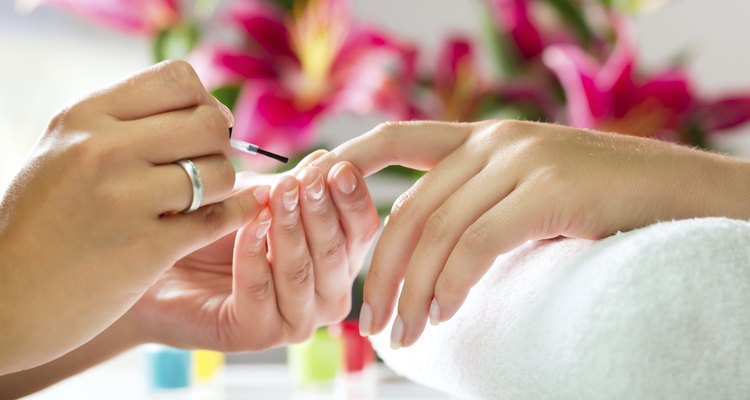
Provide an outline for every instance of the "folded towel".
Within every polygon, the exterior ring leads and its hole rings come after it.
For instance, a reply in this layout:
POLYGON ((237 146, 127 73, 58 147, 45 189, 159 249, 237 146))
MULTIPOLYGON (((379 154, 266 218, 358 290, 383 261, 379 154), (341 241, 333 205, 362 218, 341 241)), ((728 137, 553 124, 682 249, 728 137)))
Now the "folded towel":
POLYGON ((750 222, 711 218, 662 223, 598 241, 567 239, 528 243, 496 260, 495 265, 472 291, 455 318, 436 327, 429 326, 414 346, 394 351, 389 348, 390 327, 372 339, 377 351, 391 368, 410 379, 463 398, 512 399, 750 399, 750 222))

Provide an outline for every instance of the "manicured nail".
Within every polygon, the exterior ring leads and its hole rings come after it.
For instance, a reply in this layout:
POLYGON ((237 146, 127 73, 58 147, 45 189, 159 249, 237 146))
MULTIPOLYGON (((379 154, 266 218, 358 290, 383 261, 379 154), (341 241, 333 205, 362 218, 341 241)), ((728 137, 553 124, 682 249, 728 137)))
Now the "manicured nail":
POLYGON ((286 192, 282 194, 282 202, 284 207, 287 211, 292 212, 297 207, 298 201, 298 189, 296 186, 293 190, 286 192))
POLYGON ((357 181, 352 170, 350 166, 345 163, 341 163, 343 164, 338 168, 334 174, 334 179, 336 182, 337 187, 342 193, 346 194, 350 194, 354 192, 357 185, 357 181))
POLYGON ((372 319, 373 319, 371 307, 367 303, 363 303, 360 312, 359 325, 359 329, 360 335, 364 337, 370 335, 372 330, 372 319))
POLYGON ((270 227, 271 223, 271 215, 269 210, 265 207, 258 216, 258 221, 256 229, 256 235, 257 239, 262 239, 267 233, 270 227))
POLYGON ((270 196, 270 188, 267 186, 262 186, 253 190, 253 195, 259 204, 263 204, 261 205, 267 204, 268 201, 270 196))
POLYGON ((440 309, 439 305, 436 300, 436 299, 433 298, 429 310, 429 316, 430 324, 434 326, 437 326, 440 322, 440 309))
POLYGON ((315 201, 322 199, 324 192, 324 188, 322 176, 319 172, 316 178, 311 184, 306 187, 306 192, 311 199, 315 201))
POLYGON ((393 323, 390 341, 391 343, 391 349, 396 350, 402 347, 403 343, 404 329, 404 325, 402 319, 398 315, 393 323))

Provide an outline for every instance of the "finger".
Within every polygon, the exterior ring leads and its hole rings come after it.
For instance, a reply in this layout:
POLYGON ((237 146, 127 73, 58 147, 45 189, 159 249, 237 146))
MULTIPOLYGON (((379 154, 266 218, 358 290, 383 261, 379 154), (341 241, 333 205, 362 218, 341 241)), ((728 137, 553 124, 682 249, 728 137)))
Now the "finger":
POLYGON ((293 175, 297 175, 307 166, 324 155, 328 153, 328 151, 323 149, 319 149, 312 152, 302 159, 290 172, 293 175))
POLYGON ((289 340, 295 342, 304 340, 311 335, 315 327, 313 319, 315 300, 313 266, 299 212, 299 189, 297 180, 292 176, 284 175, 277 186, 272 190, 270 204, 274 221, 271 225, 268 244, 273 267, 274 283, 277 295, 277 305, 284 320, 289 340))
MULTIPOLYGON (((175 162, 154 167, 148 171, 147 184, 140 185, 149 189, 146 195, 151 198, 156 211, 159 215, 166 212, 183 210, 188 208, 192 200, 193 191, 191 181, 183 168, 175 162)), ((191 159, 200 173, 204 188, 203 205, 220 202, 230 194, 234 186, 235 172, 231 162, 227 157, 220 155, 215 155, 191 159)))
POLYGON ((470 158, 462 147, 449 156, 423 177, 396 201, 383 232, 376 245, 368 274, 364 286, 364 316, 360 313, 360 325, 365 332, 378 333, 387 325, 394 307, 400 283, 404 278, 409 261, 428 217, 456 190, 478 172, 482 166, 479 160, 470 158), (366 320, 371 317, 371 321, 366 320))
POLYGON ((189 214, 172 214, 162 216, 159 222, 164 230, 164 234, 157 238, 166 242, 162 247, 169 250, 174 259, 178 259, 210 244, 228 234, 235 231, 244 226, 251 220, 255 218, 262 208, 266 206, 264 199, 256 197, 252 188, 234 194, 221 202, 204 206, 189 214))
POLYGON ((351 299, 349 290, 352 282, 349 273, 346 240, 339 221, 339 216, 336 210, 320 170, 312 167, 306 167, 298 177, 301 189, 300 200, 301 215, 308 247, 314 266, 315 293, 319 301, 317 308, 322 322, 327 323, 338 322, 348 315, 351 299))
MULTIPOLYGON (((240 321, 240 328, 263 326, 263 330, 256 330, 251 334, 245 331, 244 336, 252 338, 250 343, 255 347, 247 350, 267 348, 277 344, 283 332, 272 328, 282 325, 276 302, 276 291, 274 287, 272 270, 267 257, 266 235, 272 223, 270 210, 264 208, 255 220, 245 227, 239 230, 235 242, 233 268, 233 309, 236 321, 240 321)), ((268 188, 259 188, 255 190, 265 190, 260 196, 269 197, 268 188)))
POLYGON ((522 184, 503 200, 474 222, 462 235, 448 259, 436 283, 434 297, 440 311, 434 315, 439 323, 452 317, 463 303, 470 290, 483 276, 498 256, 511 250, 531 239, 541 239, 532 236, 542 216, 542 196, 534 192, 531 185, 522 184))
POLYGON ((193 107, 202 104, 213 104, 212 100, 193 69, 186 61, 169 60, 154 65, 140 72, 109 88, 94 94, 84 101, 101 111, 121 120, 133 120, 170 111, 193 107))
POLYGON ((139 152, 144 155, 147 160, 155 164, 170 163, 180 159, 193 158, 213 154, 222 154, 229 157, 230 147, 227 131, 228 127, 227 122, 221 112, 214 106, 201 105, 194 107, 147 117, 124 123, 124 130, 132 139, 134 146, 139 148, 139 152))
POLYGON ((347 142, 328 153, 311 164, 327 173, 333 165, 340 161, 349 161, 361 171, 363 175, 367 176, 387 166, 396 164, 415 169, 426 170, 430 169, 458 147, 468 138, 472 131, 483 128, 488 123, 457 123, 430 121, 412 121, 383 124, 365 134, 347 142))
MULTIPOLYGON (((399 297, 398 312, 403 328, 394 337, 394 344, 398 347, 411 345, 418 339, 424 328, 429 312, 436 316, 440 313, 439 304, 431 305, 437 280, 457 242, 470 225, 509 194, 515 187, 517 180, 501 161, 488 165, 456 191, 428 217, 416 246, 409 261, 402 291, 399 297)), ((433 323, 439 322, 434 318, 433 323)))
POLYGON ((356 277, 363 265, 364 258, 380 228, 380 218, 362 176, 350 162, 342 162, 335 165, 328 174, 328 185, 340 218, 340 223, 343 228, 347 242, 347 248, 350 256, 349 263, 349 275, 352 280, 356 277))

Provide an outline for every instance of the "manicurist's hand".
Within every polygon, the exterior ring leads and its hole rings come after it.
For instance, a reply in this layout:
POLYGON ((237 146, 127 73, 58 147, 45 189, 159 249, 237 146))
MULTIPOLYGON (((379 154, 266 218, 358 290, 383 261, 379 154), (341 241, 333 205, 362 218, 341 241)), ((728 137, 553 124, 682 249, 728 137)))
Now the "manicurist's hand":
POLYGON ((352 283, 379 228, 380 221, 361 174, 349 163, 341 162, 324 176, 319 169, 303 165, 324 153, 316 152, 291 173, 275 177, 272 190, 254 183, 267 181, 267 176, 242 177, 238 180, 249 186, 260 202, 269 204, 249 225, 182 259, 164 274, 129 313, 137 324, 143 340, 190 348, 196 347, 235 351, 253 351, 306 340, 316 327, 342 320, 350 310, 352 283))
POLYGON ((0 208, 0 358, 0 374, 34 366, 72 350, 99 333, 131 307, 159 275, 183 257, 244 226, 265 207, 264 198, 256 198, 250 190, 231 194, 236 176, 229 160, 228 128, 232 122, 230 113, 207 93, 190 66, 183 62, 163 62, 74 104, 56 115, 5 195, 0 208), (187 174, 175 161, 190 158, 201 172, 205 190, 201 209, 189 214, 179 214, 191 204, 193 190, 187 174))
POLYGON ((473 285, 482 277, 497 256, 527 241, 562 236, 594 239, 664 220, 709 216, 750 218, 750 175, 748 164, 735 159, 652 140, 546 124, 514 121, 490 121, 478 123, 411 122, 385 124, 341 146, 312 164, 324 171, 342 160, 349 160, 367 176, 391 163, 430 171, 397 200, 376 249, 365 284, 360 326, 364 334, 376 333, 384 329, 394 309, 400 285, 404 280, 391 337, 393 347, 412 345, 421 334, 428 318, 435 324, 448 319, 456 313, 473 285))

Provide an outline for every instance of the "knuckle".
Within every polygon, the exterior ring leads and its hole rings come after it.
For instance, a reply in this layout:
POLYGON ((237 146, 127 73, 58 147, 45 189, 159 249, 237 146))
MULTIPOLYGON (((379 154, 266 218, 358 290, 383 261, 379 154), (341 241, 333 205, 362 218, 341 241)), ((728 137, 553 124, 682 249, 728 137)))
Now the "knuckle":
POLYGON ((487 248, 490 239, 489 234, 489 228, 485 222, 479 221, 471 225, 464 234, 460 242, 461 246, 468 252, 476 252, 485 250, 487 248))
POLYGON ((303 342, 307 340, 312 337, 316 329, 316 327, 310 319, 305 321, 300 321, 300 323, 293 326, 290 326, 288 334, 289 342, 295 344, 303 342))
POLYGON ((371 204, 366 197, 360 197, 347 202, 345 206, 344 206, 346 211, 352 213, 361 213, 366 212, 371 204))
POLYGON ((299 217, 295 214, 291 214, 286 218, 282 218, 275 221, 278 221, 278 225, 286 234, 290 234, 300 228, 299 217))
POLYGON ((432 243, 441 241, 449 233, 450 227, 450 217, 447 211, 443 209, 439 209, 430 216, 425 224, 423 236, 432 243))
POLYGON ((310 277, 311 277, 313 265, 311 260, 307 257, 305 260, 297 263, 296 266, 289 270, 284 273, 287 280, 294 286, 300 286, 308 282, 310 277))
POLYGON ((205 90, 196 73, 192 66, 188 62, 181 60, 168 60, 161 63, 158 76, 165 82, 173 86, 175 90, 179 90, 183 97, 194 99, 196 103, 200 101, 205 90))
POLYGON ((177 82, 190 82, 197 79, 197 75, 192 66, 187 62, 183 60, 170 59, 162 62, 160 66, 161 70, 164 74, 165 79, 168 79, 177 82))
POLYGON ((209 236, 213 236, 222 230, 226 215, 224 204, 220 203, 206 205, 200 209, 202 222, 206 232, 209 236))
POLYGON ((342 234, 337 234, 330 240, 329 240, 324 249, 317 253, 316 258, 317 261, 323 263, 329 263, 339 261, 342 257, 345 252, 346 248, 346 241, 342 234))
POLYGON ((393 204, 389 218, 389 224, 393 221, 398 221, 402 219, 408 219, 407 215, 411 213, 412 205, 414 198, 414 192, 413 188, 408 190, 401 195, 397 199, 393 204))
POLYGON ((267 276, 259 280, 253 281, 249 283, 246 289, 249 294, 255 299, 262 300, 266 298, 270 290, 270 280, 267 276))

